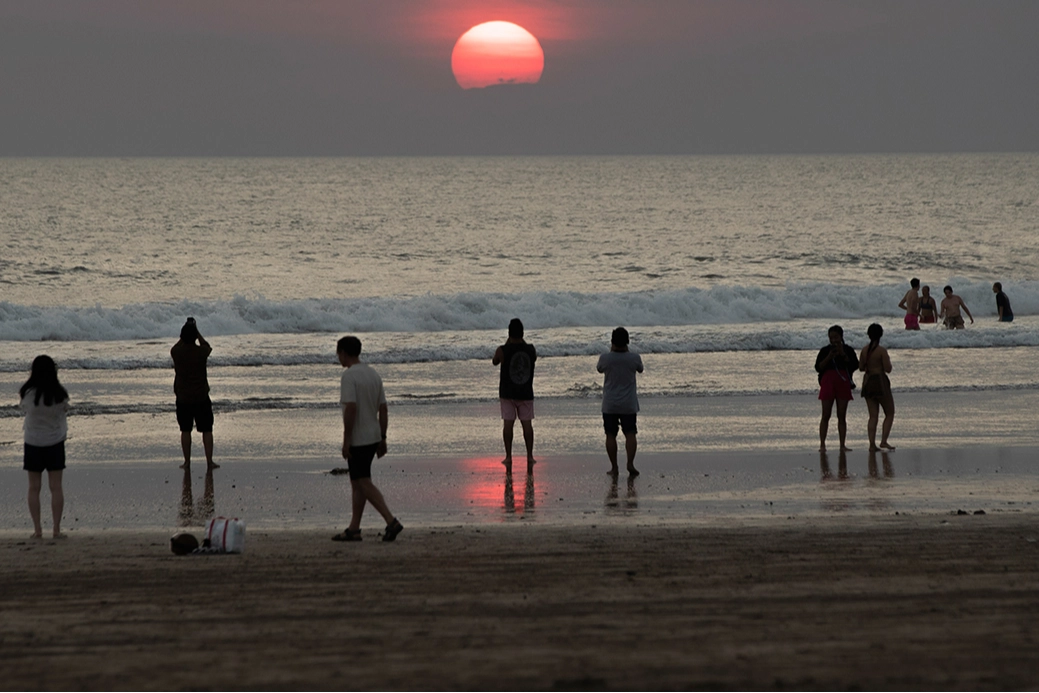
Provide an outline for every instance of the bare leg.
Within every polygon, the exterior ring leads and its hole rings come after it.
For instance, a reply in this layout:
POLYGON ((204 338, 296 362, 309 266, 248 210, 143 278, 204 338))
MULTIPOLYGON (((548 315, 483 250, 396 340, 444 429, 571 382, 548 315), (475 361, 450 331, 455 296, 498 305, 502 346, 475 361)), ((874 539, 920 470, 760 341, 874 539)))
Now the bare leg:
POLYGON ((639 474, 638 470, 634 466, 634 460, 637 450, 637 439, 635 433, 625 433, 625 445, 627 461, 627 470, 631 476, 635 476, 639 474))
POLYGON ((826 448, 825 444, 827 436, 829 423, 832 413, 834 401, 833 399, 822 400, 822 413, 819 430, 820 440, 820 452, 825 452, 826 448))
POLYGON ((62 484, 63 470, 48 471, 48 476, 49 488, 51 496, 51 503, 53 522, 53 536, 56 538, 62 537, 60 529, 61 521, 63 513, 64 501, 62 484))
POLYGON ((511 471, 513 435, 515 420, 503 420, 503 440, 505 452, 505 457, 501 463, 506 466, 507 470, 511 471))
POLYGON ((866 400, 869 418, 867 427, 869 442, 869 450, 872 452, 878 450, 876 443, 876 433, 879 416, 879 410, 880 404, 876 399, 868 398, 866 400))
POLYGON ((40 513, 40 495, 42 484, 42 473, 29 471, 28 474, 29 479, 28 494, 28 504, 34 528, 34 532, 33 536, 38 538, 42 537, 42 529, 40 513))
POLYGON ((360 486, 359 481, 351 480, 352 494, 352 516, 348 531, 353 532, 360 532, 360 524, 366 502, 366 498, 364 492, 360 486))
POLYGON ((847 429, 846 414, 849 402, 848 400, 837 400, 837 409, 838 427, 840 446, 840 450, 847 451, 852 451, 845 445, 847 429))
POLYGON ((213 462, 213 454, 214 446, 213 433, 210 431, 202 434, 204 449, 207 461, 207 467, 212 469, 219 468, 219 465, 213 462))
POLYGON ((880 446, 882 449, 895 450, 894 446, 889 444, 888 439, 892 427, 895 410, 893 398, 889 393, 880 403, 884 411, 884 419, 882 427, 882 436, 880 446))
POLYGON ((536 462, 533 456, 534 434, 532 421, 528 420, 521 420, 522 429, 527 455, 527 459, 528 469, 533 466, 536 462))
POLYGON ((617 459, 618 445, 616 435, 607 435, 605 444, 607 453, 611 466, 609 473, 613 475, 618 474, 618 464, 617 459))
MULTIPOLYGON (((380 491, 374 484, 369 477, 364 479, 360 479, 355 482, 355 488, 360 488, 364 497, 383 517, 387 525, 393 522, 395 517, 389 509, 380 491)), ((360 516, 357 517, 358 525, 355 529, 359 529, 360 516)))
POLYGON ((181 468, 187 468, 190 466, 191 458, 191 446, 192 444, 190 431, 181 431, 181 441, 183 456, 185 461, 181 468))

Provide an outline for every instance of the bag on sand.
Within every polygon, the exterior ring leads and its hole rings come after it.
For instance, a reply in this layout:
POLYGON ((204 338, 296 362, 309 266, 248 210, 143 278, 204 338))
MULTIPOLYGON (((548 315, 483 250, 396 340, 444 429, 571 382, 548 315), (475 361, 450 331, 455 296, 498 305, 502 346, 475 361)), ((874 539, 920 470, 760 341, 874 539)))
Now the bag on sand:
POLYGON ((245 534, 245 523, 237 518, 216 517, 210 520, 207 526, 205 539, 203 543, 210 551, 228 553, 240 553, 244 550, 245 534))
POLYGON ((188 533, 182 532, 178 532, 171 537, 170 542, 171 551, 176 555, 186 555, 191 553, 199 548, 199 543, 196 537, 188 533))

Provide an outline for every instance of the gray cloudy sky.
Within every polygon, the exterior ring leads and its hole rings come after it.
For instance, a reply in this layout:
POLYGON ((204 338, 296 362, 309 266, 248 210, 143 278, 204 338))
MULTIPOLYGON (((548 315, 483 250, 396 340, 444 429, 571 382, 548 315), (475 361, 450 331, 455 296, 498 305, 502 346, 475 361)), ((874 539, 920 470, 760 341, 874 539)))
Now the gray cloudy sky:
POLYGON ((4 0, 0 5, 0 156, 69 155, 317 155, 602 154, 1039 151, 1039 2, 1007 0, 836 1, 832 0, 100 0, 4 0), (546 63, 540 83, 464 91, 453 80, 449 61, 455 39, 474 24, 498 18, 519 23, 541 39, 546 63))

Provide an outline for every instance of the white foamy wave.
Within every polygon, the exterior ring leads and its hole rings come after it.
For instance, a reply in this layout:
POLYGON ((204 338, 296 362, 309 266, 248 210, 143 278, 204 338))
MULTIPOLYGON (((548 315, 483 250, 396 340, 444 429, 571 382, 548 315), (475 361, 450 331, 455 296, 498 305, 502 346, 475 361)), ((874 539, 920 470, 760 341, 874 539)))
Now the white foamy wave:
MULTIPOLYGON (((434 332, 502 329, 512 317, 521 316, 528 330, 625 324, 630 327, 705 325, 734 325, 763 322, 774 325, 796 320, 823 320, 842 321, 900 315, 897 305, 906 287, 897 285, 859 286, 814 283, 791 284, 781 289, 745 286, 620 293, 534 292, 517 294, 489 293, 428 294, 411 297, 312 299, 277 302, 261 298, 238 297, 230 301, 129 304, 118 308, 94 307, 39 307, 0 302, 0 341, 101 341, 175 338, 186 316, 196 316, 205 335, 292 334, 327 332, 434 332)), ((990 284, 962 280, 951 282, 978 318, 996 314, 990 284)), ((1004 283, 1017 315, 1039 315, 1039 281, 1004 283)))

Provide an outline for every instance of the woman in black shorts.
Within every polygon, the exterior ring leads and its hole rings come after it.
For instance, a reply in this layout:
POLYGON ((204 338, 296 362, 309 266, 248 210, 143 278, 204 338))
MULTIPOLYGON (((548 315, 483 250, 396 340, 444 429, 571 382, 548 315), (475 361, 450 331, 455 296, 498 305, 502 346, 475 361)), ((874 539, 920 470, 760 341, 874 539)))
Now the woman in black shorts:
POLYGON ((64 502, 62 484, 62 476, 65 465, 65 449, 64 444, 67 434, 68 393, 59 382, 55 363, 51 357, 41 354, 35 358, 32 364, 30 377, 20 389, 21 407, 25 412, 24 429, 24 468, 29 474, 28 504, 34 527, 33 538, 42 538, 40 499, 43 471, 47 472, 50 491, 54 538, 63 538, 60 528, 64 502))

